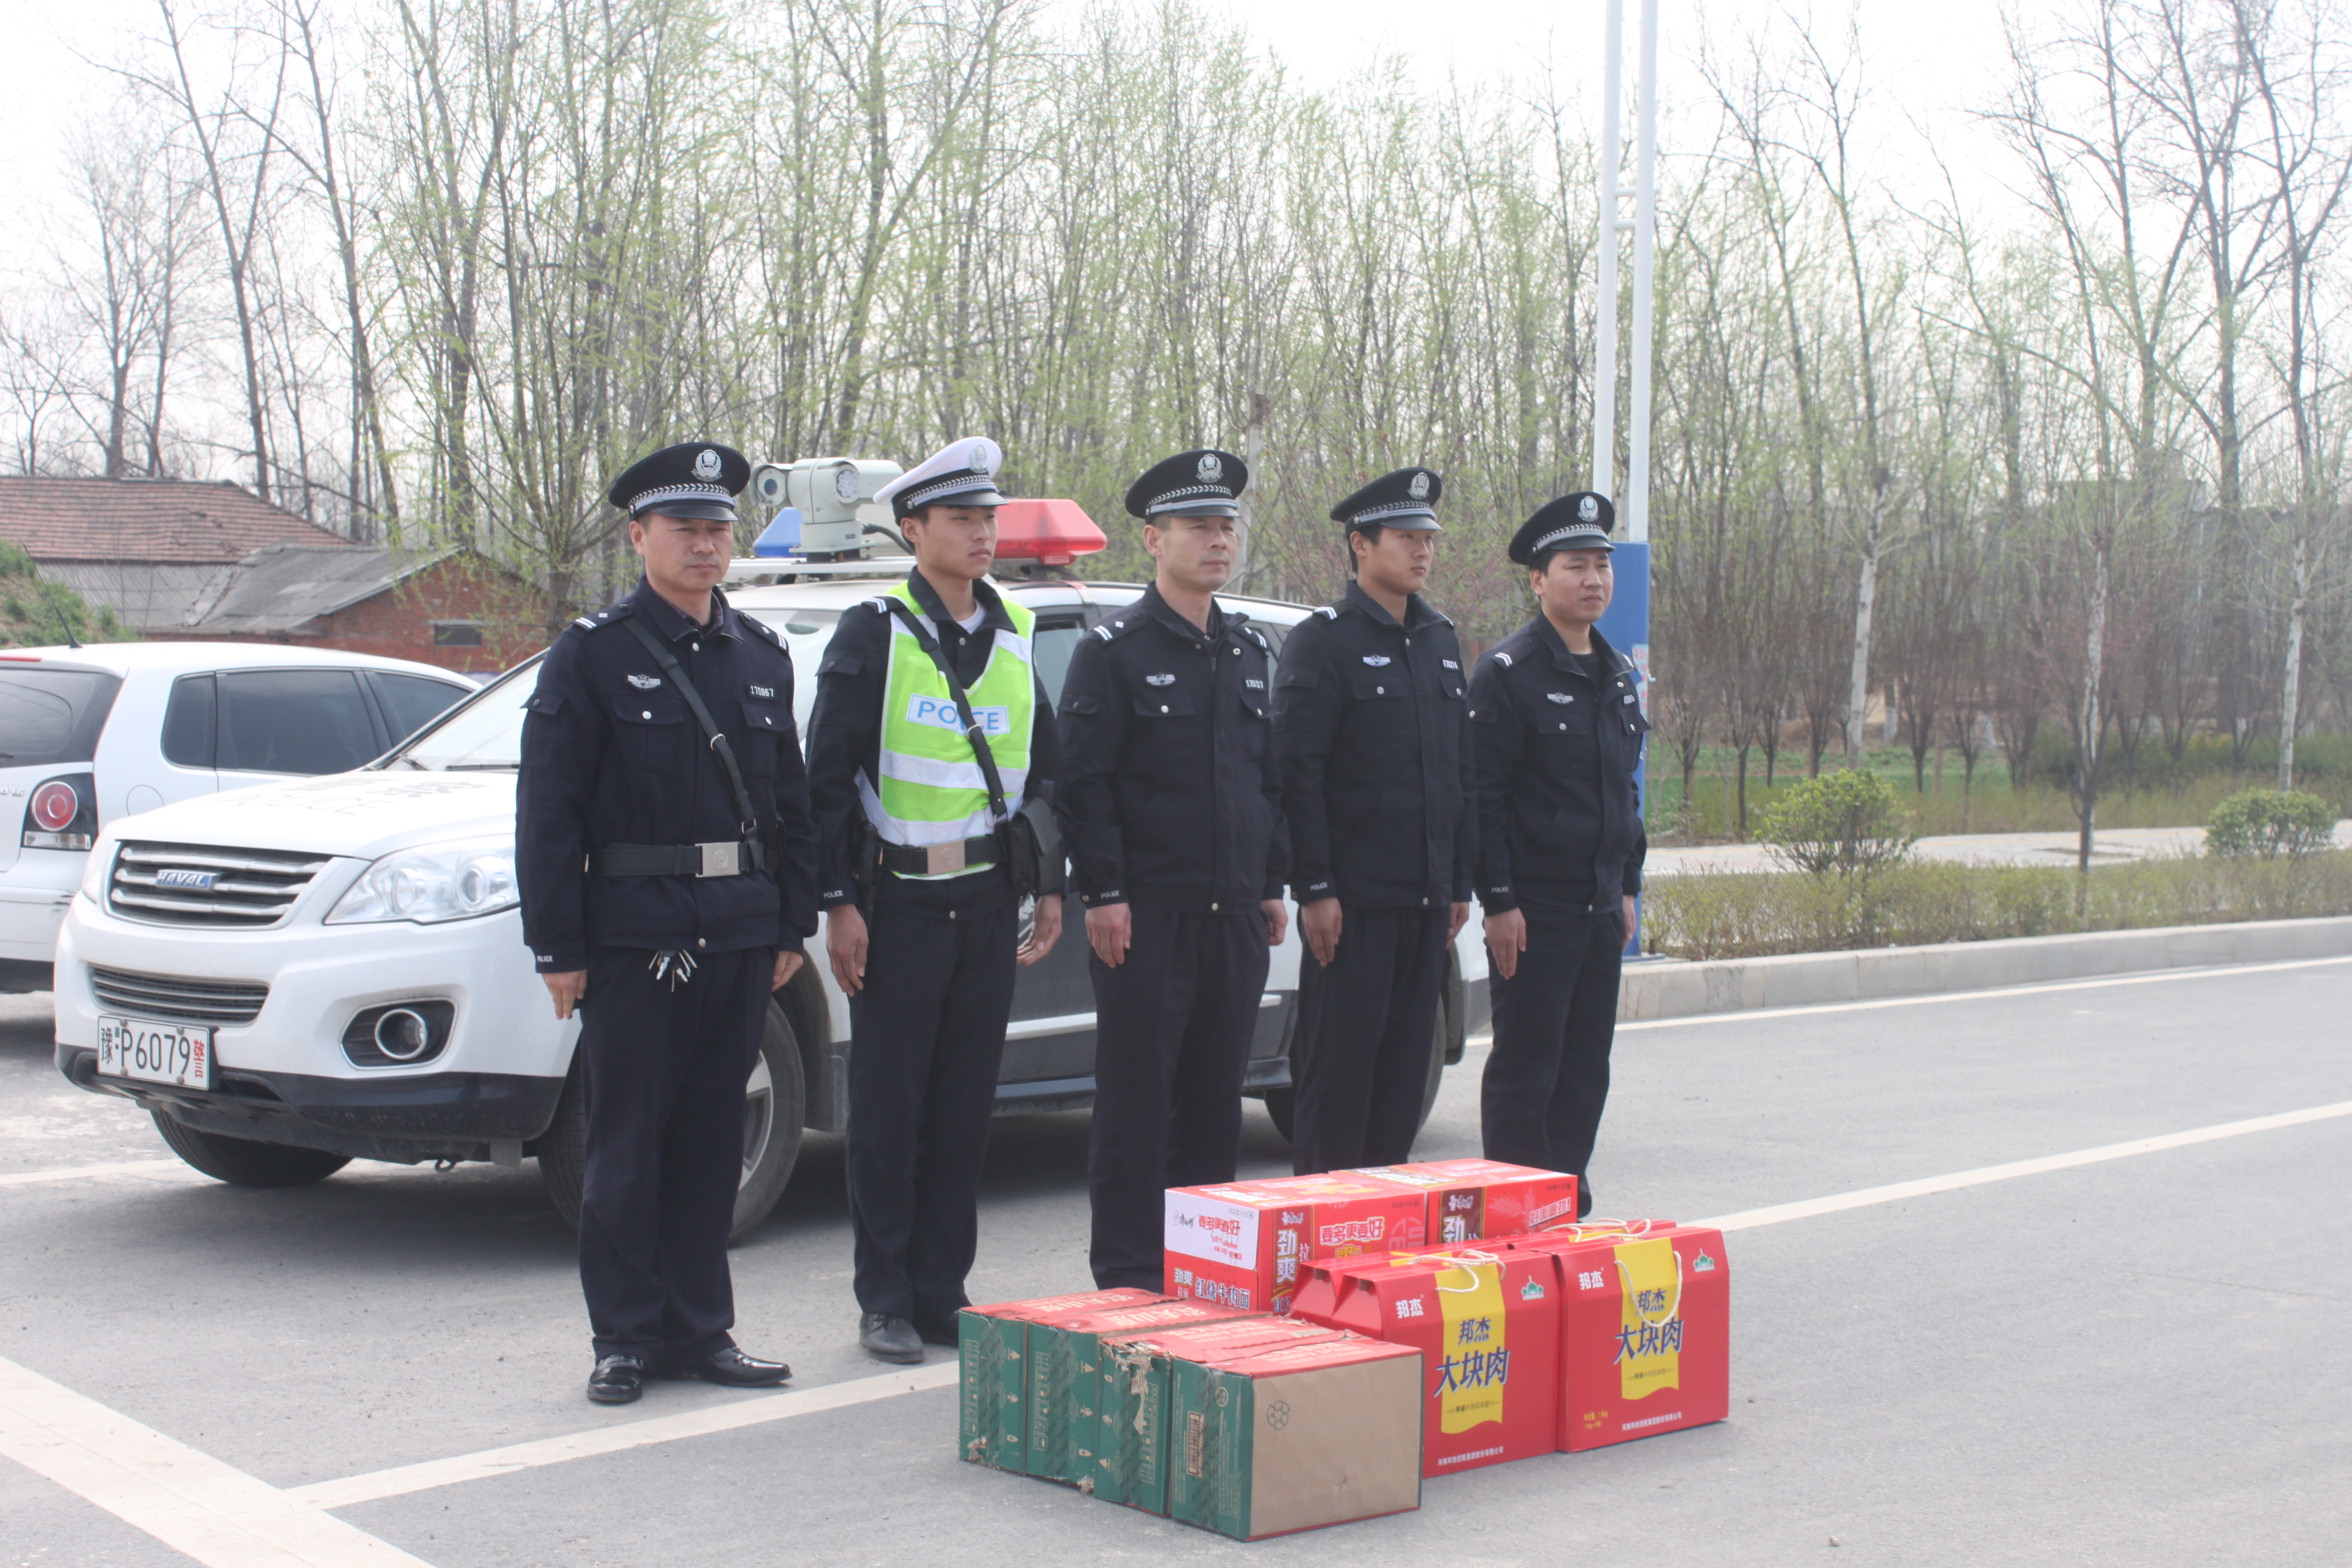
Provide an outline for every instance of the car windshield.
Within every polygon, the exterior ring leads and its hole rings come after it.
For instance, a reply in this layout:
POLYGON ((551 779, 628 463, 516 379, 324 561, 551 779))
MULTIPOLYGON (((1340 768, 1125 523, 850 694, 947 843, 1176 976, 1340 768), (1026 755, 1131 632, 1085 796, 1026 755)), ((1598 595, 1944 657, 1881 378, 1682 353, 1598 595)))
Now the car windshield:
POLYGON ((390 754, 380 766, 435 771, 518 770, 525 705, 536 690, 540 661, 536 658, 496 681, 454 709, 441 721, 390 754))

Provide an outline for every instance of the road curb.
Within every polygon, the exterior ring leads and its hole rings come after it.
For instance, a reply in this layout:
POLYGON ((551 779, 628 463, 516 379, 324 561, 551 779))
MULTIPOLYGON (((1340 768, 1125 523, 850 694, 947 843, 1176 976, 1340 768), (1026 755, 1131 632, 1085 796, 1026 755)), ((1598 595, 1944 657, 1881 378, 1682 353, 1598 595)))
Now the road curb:
POLYGON ((1728 1012, 1971 991, 2123 973, 2352 955, 2352 916, 2145 929, 1729 960, 1639 962, 1625 968, 1617 1016, 1624 1022, 1728 1012))

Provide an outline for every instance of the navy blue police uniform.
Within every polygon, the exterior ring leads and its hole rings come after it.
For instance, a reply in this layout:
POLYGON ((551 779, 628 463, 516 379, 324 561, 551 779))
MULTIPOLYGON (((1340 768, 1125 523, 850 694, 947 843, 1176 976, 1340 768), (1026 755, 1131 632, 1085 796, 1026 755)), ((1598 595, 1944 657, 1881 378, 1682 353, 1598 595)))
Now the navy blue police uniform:
MULTIPOLYGON (((1406 1161, 1420 1126, 1437 1052, 1436 1034, 1452 904, 1468 902, 1475 849, 1467 713, 1468 681, 1454 624, 1415 593, 1401 622, 1357 584, 1345 596, 1298 626, 1287 640, 1276 682, 1276 729, 1292 848, 1292 895, 1301 906, 1335 896, 1341 904, 1341 935, 1330 964, 1302 955, 1299 1025, 1292 1052, 1294 1169, 1301 1174, 1406 1161)), ((1345 527, 1435 529, 1441 478, 1425 468, 1406 468, 1377 479, 1332 510, 1345 527)))
MULTIPOLYGON (((779 1382, 732 1348, 733 1301, 726 1249, 741 1171, 746 1083, 761 1045, 777 949, 798 946, 816 930, 814 848, 806 783, 793 718, 793 666, 776 633, 713 596, 713 620, 699 625, 642 582, 630 597, 567 626, 545 657, 525 718, 517 796, 519 882, 525 933, 539 973, 587 972, 577 1057, 588 1125, 578 1258, 597 1357, 634 1360, 642 1371, 697 1373, 730 1382, 779 1382), (754 815, 749 823, 677 680, 690 682, 728 742, 754 815), (633 628, 649 630, 677 667, 666 671, 633 628)), ((695 442, 654 454, 616 480, 611 499, 635 515, 729 516, 749 465, 727 448, 695 442)), ((593 1398, 633 1398, 634 1387, 591 1388, 593 1398)))
MULTIPOLYGON (((951 1344, 977 1246, 977 1197, 1014 990, 1022 911, 1002 856, 963 873, 936 875, 860 862, 869 796, 879 779, 892 638, 892 615, 878 598, 845 610, 818 668, 818 694, 809 727, 810 786, 819 847, 819 904, 828 911, 870 903, 863 986, 850 1000, 853 1044, 848 1071, 847 1170, 862 1343, 884 1360, 921 1360, 920 1343, 870 1338, 891 1319, 932 1343, 951 1344)), ((902 518, 927 505, 997 506, 995 443, 965 440, 883 487, 878 496, 902 518), (987 447, 986 467, 967 467, 975 444, 987 447)), ((932 635, 967 689, 983 677, 999 637, 1016 631, 996 587, 984 580, 972 584, 981 622, 969 631, 952 619, 935 589, 917 568, 906 581, 932 635)), ((1035 683, 1026 796, 1050 795, 1060 767, 1053 714, 1041 683, 1035 683)))
MULTIPOLYGON (((1471 702, 1479 831, 1478 894, 1488 915, 1520 909, 1526 919, 1527 943, 1510 980, 1493 971, 1494 1038, 1482 1084, 1482 1144, 1489 1159, 1575 1173, 1583 1212, 1592 1206, 1587 1170, 1607 1096, 1625 928, 1622 901, 1640 891, 1646 840, 1636 776, 1647 731, 1633 666, 1594 629, 1590 655, 1573 654, 1546 616, 1540 615, 1486 652, 1473 675, 1471 702)), ((1558 549, 1609 549, 1610 503, 1599 495, 1576 493, 1547 504, 1518 531, 1509 550, 1513 562, 1534 567, 1558 549)))
MULTIPOLYGON (((1098 1287, 1159 1289, 1163 1282, 1164 1189, 1233 1180, 1240 1150, 1242 1088, 1271 957, 1265 901, 1280 897, 1286 855, 1277 774, 1271 757, 1270 645, 1244 614, 1214 604, 1204 628, 1173 609, 1154 586, 1079 641, 1066 676, 1059 711, 1065 766, 1056 804, 1070 852, 1074 886, 1085 906, 1129 905, 1132 940, 1120 965, 1089 954, 1096 1010, 1096 1089, 1090 1134, 1091 1268, 1098 1287)), ((1148 521, 1185 514, 1233 516, 1249 475, 1240 457, 1200 449, 1157 464, 1128 491, 1128 511, 1148 521)))

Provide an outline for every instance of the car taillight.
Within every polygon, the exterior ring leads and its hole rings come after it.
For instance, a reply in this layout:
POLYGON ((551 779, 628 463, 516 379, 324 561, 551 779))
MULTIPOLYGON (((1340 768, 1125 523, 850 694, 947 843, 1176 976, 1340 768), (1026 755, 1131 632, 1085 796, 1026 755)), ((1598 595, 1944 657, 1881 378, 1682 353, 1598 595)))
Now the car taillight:
POLYGON ((87 851, 92 845, 96 828, 95 790, 92 775, 85 774, 50 779, 36 786, 29 796, 21 836, 22 847, 87 851))

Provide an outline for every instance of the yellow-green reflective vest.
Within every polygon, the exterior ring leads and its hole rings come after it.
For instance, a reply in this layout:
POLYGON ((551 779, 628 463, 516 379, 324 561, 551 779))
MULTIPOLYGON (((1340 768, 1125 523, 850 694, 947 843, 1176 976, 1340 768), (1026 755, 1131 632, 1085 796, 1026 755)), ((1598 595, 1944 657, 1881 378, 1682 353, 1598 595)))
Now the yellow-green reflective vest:
MULTIPOLYGON (((891 639, 877 782, 861 772, 857 781, 865 811, 884 841, 917 847, 984 836, 997 826, 984 777, 943 675, 897 614, 890 614, 891 639)), ((1010 809, 1020 808, 1029 769, 1035 700, 1032 643, 1034 612, 1006 598, 1001 602, 1013 628, 995 632, 989 661, 979 680, 967 686, 967 697, 987 737, 1010 809)), ((885 593, 922 617, 924 613, 905 582, 885 593)), ((994 862, 975 861, 955 876, 986 869, 994 862)))

